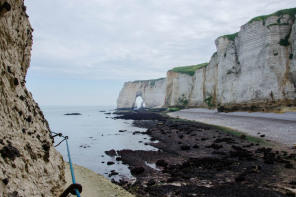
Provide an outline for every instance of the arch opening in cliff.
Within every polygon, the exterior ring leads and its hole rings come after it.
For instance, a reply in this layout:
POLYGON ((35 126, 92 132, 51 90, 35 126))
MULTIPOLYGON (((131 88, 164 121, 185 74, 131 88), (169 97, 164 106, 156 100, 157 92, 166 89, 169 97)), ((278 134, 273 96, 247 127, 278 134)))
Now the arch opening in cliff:
POLYGON ((142 97, 141 96, 137 96, 134 104, 134 109, 140 109, 145 108, 145 103, 142 97))

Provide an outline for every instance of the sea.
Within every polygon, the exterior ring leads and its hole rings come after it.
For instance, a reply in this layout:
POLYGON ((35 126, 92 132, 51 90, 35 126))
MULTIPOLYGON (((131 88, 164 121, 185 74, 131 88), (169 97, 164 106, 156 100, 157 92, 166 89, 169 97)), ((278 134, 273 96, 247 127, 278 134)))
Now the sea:
MULTIPOLYGON (((114 149, 115 151, 124 149, 137 150, 150 150, 157 151, 157 148, 144 144, 150 142, 150 136, 146 135, 133 135, 133 132, 138 131, 142 132, 147 130, 142 128, 134 127, 131 120, 114 119, 112 118, 118 115, 112 114, 116 111, 114 106, 40 106, 43 112, 45 117, 49 123, 50 128, 52 132, 61 133, 65 136, 69 137, 68 142, 70 150, 71 159, 73 163, 87 168, 95 172, 104 175, 107 179, 118 181, 122 179, 134 180, 133 176, 131 175, 127 165, 123 165, 121 161, 116 161, 115 157, 111 157, 105 154, 105 151, 114 149), (112 169, 119 173, 119 175, 109 176, 112 169), (68 113, 79 113, 82 115, 64 115, 68 113), (114 161, 115 165, 106 165, 110 161, 114 161), (124 132, 119 132, 119 130, 127 130, 124 132)), ((61 153, 65 161, 68 161, 68 157, 66 143, 64 142, 55 148, 61 153)), ((55 145, 57 145, 63 138, 55 137, 55 145)))

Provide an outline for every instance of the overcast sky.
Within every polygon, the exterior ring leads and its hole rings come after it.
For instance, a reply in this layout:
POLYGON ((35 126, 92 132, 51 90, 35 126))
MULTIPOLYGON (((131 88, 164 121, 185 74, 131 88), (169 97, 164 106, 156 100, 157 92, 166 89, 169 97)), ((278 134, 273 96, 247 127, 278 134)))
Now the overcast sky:
POLYGON ((214 40, 222 35, 238 32, 241 26, 255 16, 270 14, 281 9, 296 7, 296 0, 290 0, 208 0, 200 1, 196 0, 25 0, 30 21, 33 28, 33 46, 31 63, 27 77, 27 87, 32 92, 35 99, 40 105, 111 105, 116 106, 116 100, 125 81, 152 79, 165 77, 167 71, 173 67, 191 65, 210 61, 211 55, 216 51, 214 40))

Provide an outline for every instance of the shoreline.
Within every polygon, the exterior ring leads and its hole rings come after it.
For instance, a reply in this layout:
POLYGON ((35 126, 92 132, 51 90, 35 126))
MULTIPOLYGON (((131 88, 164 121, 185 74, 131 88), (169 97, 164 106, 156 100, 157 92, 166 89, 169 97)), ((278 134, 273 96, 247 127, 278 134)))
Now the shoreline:
POLYGON ((265 138, 251 137, 238 132, 234 133, 228 132, 224 129, 217 126, 196 122, 164 117, 154 124, 149 123, 149 115, 152 123, 156 117, 155 114, 147 112, 142 113, 135 113, 131 112, 123 115, 121 119, 135 119, 137 124, 142 120, 141 126, 147 125, 147 132, 137 133, 137 135, 146 134, 151 137, 151 141, 150 145, 159 149, 159 151, 146 151, 120 150, 112 157, 120 157, 123 163, 128 165, 131 172, 137 180, 134 184, 123 181, 117 183, 128 191, 138 196, 197 196, 201 195, 214 196, 258 196, 258 192, 263 196, 278 196, 295 195, 296 172, 295 167, 296 155, 294 150, 290 149, 288 150, 286 146, 281 146, 270 141, 265 138))
MULTIPOLYGON (((102 175, 98 174, 91 170, 81 166, 74 164, 73 165, 76 181, 76 182, 82 185, 83 189, 81 195, 81 196, 94 197, 111 197, 115 196, 122 197, 132 197, 134 196, 119 186, 113 183, 102 175)), ((66 181, 64 190, 65 189, 70 185, 72 184, 72 180, 71 175, 69 164, 68 162, 64 162, 65 164, 65 179, 66 181)))
POLYGON ((265 113, 255 113, 241 112, 223 113, 219 113, 213 110, 202 109, 200 108, 196 108, 194 109, 189 109, 173 112, 167 114, 172 118, 178 118, 213 125, 225 127, 256 137, 264 136, 262 138, 276 142, 284 145, 290 147, 295 147, 296 143, 296 112, 290 112, 285 114, 265 113))

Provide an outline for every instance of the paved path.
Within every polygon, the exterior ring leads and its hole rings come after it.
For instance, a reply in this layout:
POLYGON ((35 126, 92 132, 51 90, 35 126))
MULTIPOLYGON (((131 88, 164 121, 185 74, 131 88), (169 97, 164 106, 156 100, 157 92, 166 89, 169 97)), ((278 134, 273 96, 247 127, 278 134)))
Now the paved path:
POLYGON ((172 117, 178 117, 184 119, 193 120, 206 123, 228 127, 250 135, 259 137, 259 135, 265 134, 265 138, 274 141, 290 146, 296 145, 296 112, 289 112, 281 114, 271 113, 262 113, 258 112, 252 113, 244 112, 218 113, 216 110, 198 109, 188 109, 170 113, 168 114, 172 117))

